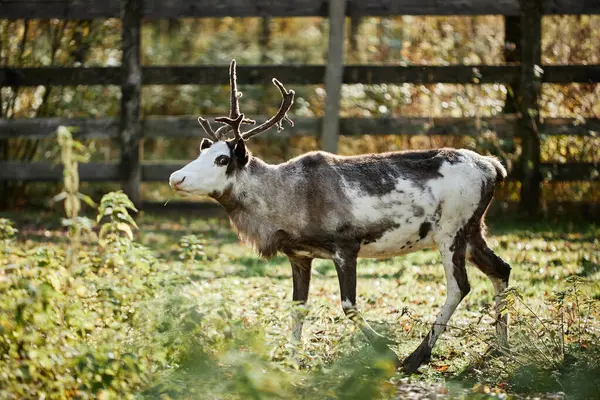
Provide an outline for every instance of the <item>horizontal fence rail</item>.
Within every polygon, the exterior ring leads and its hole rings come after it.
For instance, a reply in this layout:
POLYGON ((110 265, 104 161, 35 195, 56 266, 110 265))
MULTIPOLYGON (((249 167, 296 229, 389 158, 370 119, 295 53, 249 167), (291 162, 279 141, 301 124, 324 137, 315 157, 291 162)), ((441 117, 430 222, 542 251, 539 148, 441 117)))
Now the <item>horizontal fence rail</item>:
MULTIPOLYGON (((340 134, 346 136, 399 134, 416 135, 435 135, 476 136, 488 131, 494 133, 499 137, 513 137, 518 116, 506 114, 501 116, 476 118, 472 117, 457 118, 453 117, 430 118, 426 117, 354 117, 340 118, 340 134)), ((119 137, 119 120, 109 118, 91 119, 38 118, 32 119, 0 120, 0 139, 23 137, 34 139, 48 139, 53 138, 59 126, 67 126, 75 128, 72 136, 81 139, 115 139, 119 137)), ((206 137, 198 122, 196 117, 156 117, 142 120, 142 128, 145 138, 206 137)), ((600 137, 600 119, 547 118, 542 121, 539 129, 541 134, 552 136, 560 135, 600 137)), ((297 136, 318 136, 322 118, 292 117, 294 123, 294 127, 286 126, 281 132, 271 129, 260 135, 265 138, 281 138, 297 136)), ((258 116, 256 120, 267 120, 267 116, 258 116)))
MULTIPOLYGON (((317 16, 326 17, 328 13, 328 0, 145 0, 142 9, 142 14, 145 18, 158 19, 187 17, 192 18, 219 17, 260 17, 264 16, 281 17, 298 17, 317 16)), ((347 16, 436 15, 492 15, 519 16, 520 8, 518 0, 454 0, 432 1, 396 0, 389 1, 373 0, 348 0, 346 10, 347 16)), ((0 0, 0 19, 42 19, 46 18, 69 19, 118 18, 120 14, 120 0, 0 0)), ((542 5, 542 14, 600 14, 600 3, 593 0, 543 0, 542 5)))
MULTIPOLYGON (((343 84, 390 84, 399 83, 430 84, 437 83, 460 84, 513 83, 518 79, 520 69, 518 65, 489 66, 485 65, 467 66, 461 65, 441 66, 345 65, 343 72, 343 84)), ((123 78, 121 67, 50 67, 22 68, 0 67, 0 86, 37 86, 41 85, 64 86, 89 85, 120 85, 123 78)), ((188 84, 201 85, 228 84, 228 75, 224 74, 225 66, 142 66, 142 85, 179 85, 188 84)), ((270 84, 273 77, 287 84, 303 85, 324 83, 325 65, 298 65, 248 66, 238 66, 238 74, 243 80, 243 85, 255 85, 270 84)), ((541 81, 545 83, 600 83, 600 65, 572 65, 566 66, 549 65, 541 67, 541 81)))
MULTIPOLYGON (((0 181, 13 181, 59 182, 63 179, 62 166, 46 162, 2 162, 0 169, 0 181)), ((600 175, 598 171, 600 164, 588 163, 541 163, 541 173, 547 180, 558 181, 600 181, 600 175)), ((86 182, 118 182, 120 178, 119 163, 88 163, 79 165, 80 180, 86 182)), ((184 163, 153 163, 142 163, 142 180, 146 182, 167 182, 171 173, 183 167, 184 163)), ((509 174, 509 180, 521 180, 517 170, 509 174)))

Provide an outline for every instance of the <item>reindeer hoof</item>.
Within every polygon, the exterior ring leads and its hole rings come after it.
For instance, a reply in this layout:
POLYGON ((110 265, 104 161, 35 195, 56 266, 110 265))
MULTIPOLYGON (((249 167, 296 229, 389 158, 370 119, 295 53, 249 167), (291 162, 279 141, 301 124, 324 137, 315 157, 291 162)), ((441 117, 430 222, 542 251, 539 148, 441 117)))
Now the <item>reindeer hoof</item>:
POLYGON ((402 367, 403 372, 408 373, 415 373, 421 365, 430 361, 431 355, 431 349, 425 346, 419 346, 413 353, 404 360, 402 367))

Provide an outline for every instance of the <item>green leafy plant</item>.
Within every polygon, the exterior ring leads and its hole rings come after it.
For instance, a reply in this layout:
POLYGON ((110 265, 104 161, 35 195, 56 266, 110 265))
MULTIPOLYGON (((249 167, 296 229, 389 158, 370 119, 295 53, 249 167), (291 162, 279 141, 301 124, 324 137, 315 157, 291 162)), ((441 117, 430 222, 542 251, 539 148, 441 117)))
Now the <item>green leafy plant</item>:
POLYGON ((207 256, 204 250, 205 240, 203 237, 195 235, 187 235, 182 237, 179 243, 180 250, 179 251, 179 259, 187 263, 198 261, 206 261, 207 256))
POLYGON ((102 197, 98 210, 97 220, 98 224, 102 219, 109 219, 102 226, 99 236, 101 243, 108 240, 109 236, 113 234, 124 236, 130 240, 133 240, 133 232, 132 228, 139 229, 135 221, 129 213, 129 210, 136 212, 138 211, 133 203, 123 191, 115 191, 107 194, 102 197))
MULTIPOLYGON (((8 261, 9 256, 13 252, 12 243, 16 234, 19 231, 13 227, 13 223, 8 219, 4 218, 0 218, 0 255, 2 256, 1 261, 8 261)), ((3 264, 0 262, 0 266, 3 264)))
POLYGON ((99 245, 106 251, 107 259, 114 263, 118 264, 124 262, 120 256, 131 249, 134 237, 133 233, 133 229, 139 229, 136 223, 129 213, 130 210, 136 212, 138 211, 134 204, 123 191, 115 191, 107 194, 102 197, 98 210, 96 222, 99 223, 104 220, 99 232, 99 245))

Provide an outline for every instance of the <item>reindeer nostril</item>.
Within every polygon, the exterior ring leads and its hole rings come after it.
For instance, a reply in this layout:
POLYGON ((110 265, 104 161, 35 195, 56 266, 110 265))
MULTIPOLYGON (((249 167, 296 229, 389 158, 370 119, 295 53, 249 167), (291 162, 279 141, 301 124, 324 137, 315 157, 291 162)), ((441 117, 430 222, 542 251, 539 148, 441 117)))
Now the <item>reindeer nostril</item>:
POLYGON ((185 178, 184 176, 180 181, 176 182, 172 182, 171 185, 173 189, 178 189, 180 184, 181 185, 184 182, 185 178))

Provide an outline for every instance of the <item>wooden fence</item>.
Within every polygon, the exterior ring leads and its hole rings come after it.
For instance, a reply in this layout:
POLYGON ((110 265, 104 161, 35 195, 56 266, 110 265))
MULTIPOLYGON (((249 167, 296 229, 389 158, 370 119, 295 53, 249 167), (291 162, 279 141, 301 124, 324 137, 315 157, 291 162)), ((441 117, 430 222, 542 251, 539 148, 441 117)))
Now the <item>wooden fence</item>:
MULTIPOLYGON (((141 202, 140 185, 142 181, 166 181, 176 164, 140 163, 140 142, 145 137, 169 137, 202 136, 195 118, 140 118, 140 95, 142 85, 163 84, 187 84, 208 85, 228 83, 227 66, 142 66, 140 58, 140 20, 189 17, 263 17, 325 16, 331 23, 327 65, 238 66, 244 84, 268 84, 274 76, 287 85, 325 84, 327 99, 324 119, 293 118, 298 122, 294 128, 287 128, 277 135, 318 135, 325 150, 337 151, 338 135, 384 134, 477 135, 488 128, 503 136, 515 136, 521 139, 523 151, 519 165, 510 178, 521 181, 521 204, 523 211, 536 212, 539 203, 541 182, 548 177, 555 181, 583 181, 598 180, 598 166, 590 163, 541 163, 540 158, 540 135, 596 135, 600 130, 600 119, 592 118, 582 122, 565 118, 540 120, 538 101, 542 83, 599 83, 600 65, 541 65, 541 17, 548 14, 600 14, 600 0, 449 0, 445 1, 383 0, 26 0, 0 0, 0 19, 33 19, 54 18, 63 19, 122 18, 122 60, 121 67, 58 67, 24 68, 0 67, 0 86, 18 87, 44 85, 119 85, 122 91, 120 119, 71 119, 49 118, 14 120, 0 120, 0 140, 13 137, 43 138, 53 134, 59 125, 79 126, 80 137, 119 138, 121 146, 120 163, 80 165, 80 175, 83 181, 120 181, 124 189, 137 204, 141 202), (505 65, 397 66, 343 65, 344 16, 441 15, 477 15, 499 14, 505 16, 505 41, 514 43, 515 50, 507 51, 505 65), (512 86, 512 98, 507 99, 507 115, 487 118, 429 118, 407 117, 372 118, 338 118, 341 83, 353 84, 406 83, 422 84, 441 83, 468 84, 500 83, 512 86)), ((0 180, 54 181, 62 178, 60 167, 53 168, 46 163, 0 162, 0 180)))

